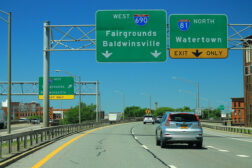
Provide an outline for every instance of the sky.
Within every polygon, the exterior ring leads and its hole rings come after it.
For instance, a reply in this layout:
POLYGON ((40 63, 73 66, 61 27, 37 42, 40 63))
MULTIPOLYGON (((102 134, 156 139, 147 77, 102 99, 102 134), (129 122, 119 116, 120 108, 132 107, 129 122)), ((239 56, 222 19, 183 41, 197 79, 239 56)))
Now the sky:
MULTIPOLYGON (((63 76, 67 75, 63 73, 56 73, 55 69, 63 69, 75 75, 81 76, 82 81, 94 81, 98 80, 100 84, 101 100, 102 108, 106 113, 122 111, 122 97, 115 91, 118 90, 125 94, 125 106, 135 105, 144 108, 149 106, 149 97, 144 95, 150 95, 152 99, 152 108, 157 101, 160 108, 166 106, 175 108, 187 106, 195 109, 195 99, 196 87, 189 83, 179 80, 175 80, 174 77, 181 78, 192 81, 199 81, 200 89, 200 107, 205 109, 208 105, 207 98, 210 102, 211 108, 215 108, 222 104, 226 106, 231 106, 231 97, 243 97, 243 63, 241 50, 229 50, 229 56, 225 59, 171 59, 167 53, 168 58, 165 62, 159 63, 98 63, 96 60, 96 55, 95 51, 56 52, 51 52, 50 57, 50 76, 63 76)), ((0 10, 7 12, 12 12, 12 81, 38 81, 38 78, 43 75, 43 21, 50 21, 51 25, 84 25, 95 24, 95 14, 97 10, 152 9, 162 9, 167 11, 167 15, 174 14, 227 14, 229 24, 252 24, 252 16, 249 12, 252 4, 251 0, 242 0, 238 1, 228 0, 208 0, 204 1, 200 0, 194 1, 182 0, 178 1, 164 0, 147 1, 145 0, 132 0, 122 1, 108 0, 104 1, 100 0, 85 1, 81 0, 43 0, 38 1, 30 0, 0 0, 0 10)), ((7 81, 7 52, 8 28, 7 24, 0 20, 0 81, 7 81)), ((78 97, 74 100, 54 100, 49 103, 55 108, 67 108, 78 104, 78 97)), ((40 102, 37 96, 13 96, 12 101, 28 102, 33 101, 40 102)), ((88 104, 95 103, 95 96, 83 96, 82 101, 88 104)), ((1 96, 0 101, 6 100, 6 96, 1 96)), ((0 16, 7 19, 5 15, 0 13, 0 16)))

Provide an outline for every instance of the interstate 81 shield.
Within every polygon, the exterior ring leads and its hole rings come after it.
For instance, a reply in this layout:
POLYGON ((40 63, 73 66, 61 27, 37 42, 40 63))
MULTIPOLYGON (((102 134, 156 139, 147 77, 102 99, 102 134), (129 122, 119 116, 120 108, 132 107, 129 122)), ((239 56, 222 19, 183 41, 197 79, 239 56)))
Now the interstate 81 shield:
POLYGON ((190 21, 187 19, 182 19, 178 20, 178 25, 179 29, 183 31, 187 31, 189 29, 190 25, 190 21))

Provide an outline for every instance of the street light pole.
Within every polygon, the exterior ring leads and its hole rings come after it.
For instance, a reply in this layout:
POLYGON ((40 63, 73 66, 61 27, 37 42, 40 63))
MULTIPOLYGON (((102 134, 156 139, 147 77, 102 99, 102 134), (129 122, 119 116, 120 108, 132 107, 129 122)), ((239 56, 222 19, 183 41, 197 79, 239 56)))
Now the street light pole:
POLYGON ((99 120, 99 115, 98 117, 99 113, 99 107, 98 106, 99 102, 98 98, 99 96, 98 85, 98 81, 96 81, 96 122, 100 121, 99 120))
POLYGON ((118 90, 114 91, 118 93, 122 96, 122 109, 123 117, 123 121, 125 118, 124 114, 125 104, 125 94, 122 92, 118 90))
POLYGON ((1 16, 0 19, 2 20, 8 24, 8 90, 7 107, 7 131, 9 135, 11 132, 11 12, 8 13, 0 10, 1 13, 8 15, 8 21, 4 19, 1 16))
POLYGON ((184 79, 185 78, 172 77, 172 79, 177 80, 175 79, 180 80, 181 80, 185 82, 189 83, 197 87, 197 91, 196 102, 196 107, 198 110, 200 106, 199 102, 200 104, 199 97, 199 81, 197 81, 197 82, 184 79))
POLYGON ((151 95, 150 95, 143 93, 141 94, 147 97, 149 97, 149 102, 150 114, 151 112, 151 102, 152 104, 151 99, 151 95))
POLYGON ((81 78, 79 75, 79 124, 81 124, 81 78))
POLYGON ((197 83, 197 96, 198 100, 197 105, 197 109, 199 109, 199 80, 197 83))

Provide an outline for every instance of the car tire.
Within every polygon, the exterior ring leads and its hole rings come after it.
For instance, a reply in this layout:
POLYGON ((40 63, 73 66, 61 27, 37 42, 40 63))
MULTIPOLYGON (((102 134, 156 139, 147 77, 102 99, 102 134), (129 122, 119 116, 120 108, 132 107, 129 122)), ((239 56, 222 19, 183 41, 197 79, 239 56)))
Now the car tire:
POLYGON ((204 142, 201 141, 196 143, 197 148, 201 148, 200 149, 202 148, 202 143, 204 142))
POLYGON ((192 148, 193 147, 193 143, 189 142, 191 143, 188 143, 189 148, 192 148))
POLYGON ((144 124, 146 124, 145 121, 144 124))
MULTIPOLYGON (((160 136, 160 144, 161 148, 166 148, 166 144, 165 139, 164 141, 161 135, 160 136)), ((161 134, 162 134, 162 133, 161 132, 161 134)))
POLYGON ((156 145, 159 146, 160 146, 160 139, 159 141, 156 133, 156 145))
POLYGON ((154 121, 152 124, 154 125, 154 121))

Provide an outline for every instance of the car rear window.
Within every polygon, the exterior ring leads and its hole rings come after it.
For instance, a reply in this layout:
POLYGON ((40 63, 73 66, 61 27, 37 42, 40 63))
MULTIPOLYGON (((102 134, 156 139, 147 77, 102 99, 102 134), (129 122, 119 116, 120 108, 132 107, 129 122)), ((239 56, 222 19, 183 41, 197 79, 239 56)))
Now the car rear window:
POLYGON ((195 115, 191 114, 171 114, 170 119, 170 121, 183 122, 191 122, 198 121, 195 115))

